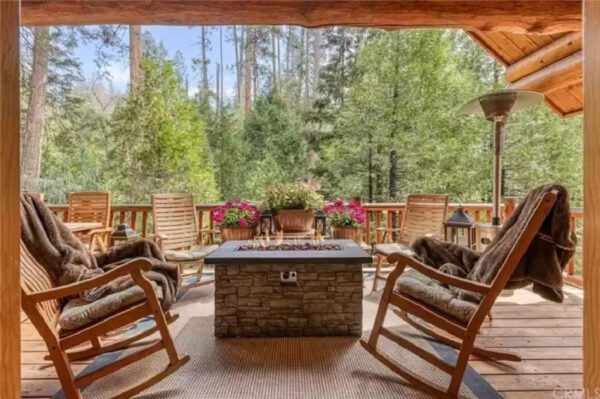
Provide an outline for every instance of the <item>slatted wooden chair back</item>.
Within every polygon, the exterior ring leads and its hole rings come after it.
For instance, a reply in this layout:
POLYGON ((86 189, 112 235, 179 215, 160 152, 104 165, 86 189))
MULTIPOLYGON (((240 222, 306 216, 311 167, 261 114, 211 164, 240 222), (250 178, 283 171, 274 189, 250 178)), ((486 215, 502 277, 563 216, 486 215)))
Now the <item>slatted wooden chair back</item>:
POLYGON ((198 231, 195 208, 192 194, 180 193, 178 194, 153 194, 152 199, 154 226, 154 233, 161 237, 162 246, 164 250, 175 250, 188 249, 198 243, 198 231))
MULTIPOLYGON (((26 296, 34 293, 51 289, 57 287, 57 282, 55 276, 39 263, 29 251, 23 242, 21 242, 21 252, 20 265, 21 285, 22 295, 26 296)), ((47 300, 36 305, 37 311, 45 320, 49 326, 54 327, 57 325, 58 317, 62 306, 59 300, 47 300)))
POLYGON ((448 204, 448 195, 438 194, 412 194, 407 196, 406 205, 406 210, 403 217, 402 228, 399 239, 400 243, 408 245, 417 238, 423 236, 432 235, 440 238, 443 234, 443 223, 446 219, 448 204))
POLYGON ((111 213, 110 192, 70 192, 67 199, 69 200, 67 222, 89 222, 102 223, 102 227, 108 227, 111 225, 110 220, 111 213))

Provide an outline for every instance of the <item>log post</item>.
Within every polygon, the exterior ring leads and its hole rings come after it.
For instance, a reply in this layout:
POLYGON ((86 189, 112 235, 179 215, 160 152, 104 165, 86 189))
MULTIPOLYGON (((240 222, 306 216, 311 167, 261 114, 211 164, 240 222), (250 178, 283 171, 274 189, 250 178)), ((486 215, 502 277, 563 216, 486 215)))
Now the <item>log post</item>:
POLYGON ((600 31, 600 1, 594 0, 583 0, 584 16, 583 30, 584 34, 584 155, 584 210, 583 241, 584 305, 584 386, 586 390, 586 397, 594 397, 600 389, 600 237, 600 115, 598 111, 600 105, 600 31))
POLYGON ((0 397, 4 399, 15 399, 20 397, 20 284, 14 284, 20 280, 19 266, 20 246, 20 234, 19 179, 20 171, 19 152, 20 148, 19 115, 19 0, 14 1, 0 1, 0 213, 2 221, 0 225, 0 397))

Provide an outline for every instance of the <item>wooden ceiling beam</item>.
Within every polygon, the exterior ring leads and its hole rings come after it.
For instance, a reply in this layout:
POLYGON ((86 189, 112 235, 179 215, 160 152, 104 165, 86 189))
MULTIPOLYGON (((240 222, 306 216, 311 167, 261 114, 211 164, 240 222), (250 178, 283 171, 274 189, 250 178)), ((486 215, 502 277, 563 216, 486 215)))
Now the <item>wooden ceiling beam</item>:
POLYGON ((520 89, 536 91, 546 94, 551 93, 557 90, 576 84, 581 83, 583 78, 582 59, 583 61, 582 50, 533 73, 509 85, 508 88, 513 89, 520 89))
POLYGON ((130 24, 135 25, 202 25, 239 24, 280 25, 285 24, 312 27, 340 26, 379 27, 390 29, 417 27, 438 27, 472 29, 483 31, 504 31, 535 34, 549 34, 581 30, 581 0, 575 0, 443 0, 345 1, 319 0, 308 1, 292 0, 223 0, 219 1, 195 0, 22 0, 22 24, 31 26, 52 25, 130 24))
POLYGON ((581 32, 573 32, 566 35, 530 54, 507 68, 505 76, 509 82, 514 82, 546 67, 581 50, 582 46, 582 36, 581 32))

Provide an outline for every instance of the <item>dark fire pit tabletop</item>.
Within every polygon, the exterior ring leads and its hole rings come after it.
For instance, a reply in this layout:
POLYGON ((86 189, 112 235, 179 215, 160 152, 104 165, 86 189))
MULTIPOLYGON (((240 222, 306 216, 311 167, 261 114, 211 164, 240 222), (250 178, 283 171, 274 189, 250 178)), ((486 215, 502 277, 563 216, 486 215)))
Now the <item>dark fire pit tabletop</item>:
MULTIPOLYGON (((239 250, 239 248, 253 243, 246 241, 229 241, 222 245, 208 256, 204 260, 206 264, 274 264, 278 263, 293 264, 357 264, 372 263, 372 258, 368 253, 352 240, 328 240, 319 242, 323 244, 331 244, 335 246, 339 246, 339 249, 329 250, 249 250, 239 250)), ((287 240, 283 243, 294 244, 300 244, 305 242, 313 243, 312 240, 287 240)), ((273 239, 270 244, 274 244, 273 239)))

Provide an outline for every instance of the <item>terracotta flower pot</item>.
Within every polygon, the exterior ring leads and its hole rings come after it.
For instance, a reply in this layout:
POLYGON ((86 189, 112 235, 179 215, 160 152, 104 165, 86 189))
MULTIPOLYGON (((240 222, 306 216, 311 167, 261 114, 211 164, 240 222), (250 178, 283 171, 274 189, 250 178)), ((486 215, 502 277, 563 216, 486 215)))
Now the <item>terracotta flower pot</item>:
POLYGON ((255 235, 255 227, 222 227, 220 230, 223 243, 224 242, 236 240, 252 240, 255 235))
POLYGON ((274 216, 275 227, 277 231, 282 231, 285 233, 298 233, 309 232, 313 229, 315 211, 307 210, 302 209, 300 210, 277 210, 274 216))
POLYGON ((335 239, 349 239, 354 241, 358 244, 362 243, 363 227, 332 227, 332 237, 335 239))

